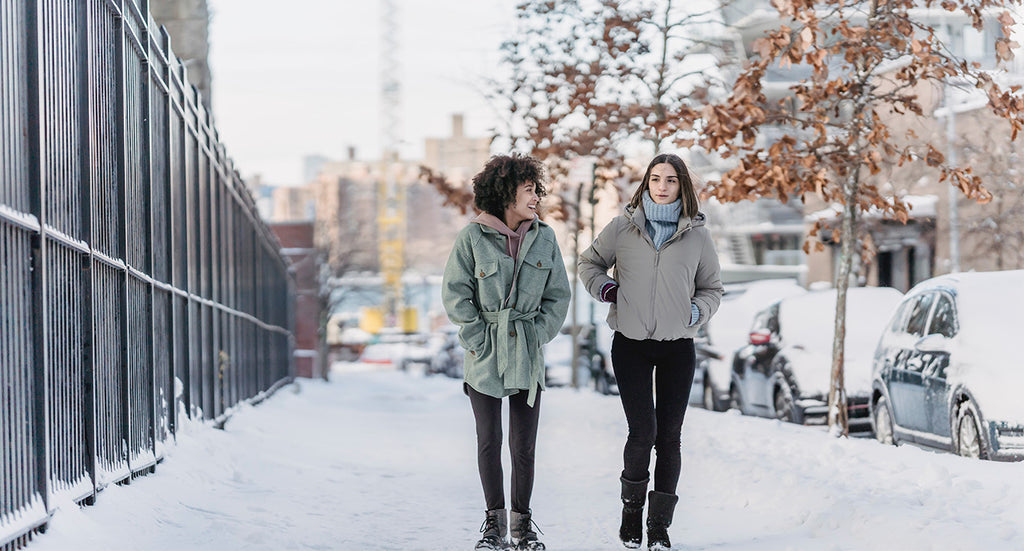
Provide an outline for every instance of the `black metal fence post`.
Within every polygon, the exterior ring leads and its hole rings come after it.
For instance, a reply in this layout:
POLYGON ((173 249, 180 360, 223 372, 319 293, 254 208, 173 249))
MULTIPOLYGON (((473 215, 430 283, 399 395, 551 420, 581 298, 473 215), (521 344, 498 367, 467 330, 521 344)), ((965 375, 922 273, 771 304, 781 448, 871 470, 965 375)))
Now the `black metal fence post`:
MULTIPOLYGON (((32 407, 28 418, 15 415, 13 422, 29 427, 26 435, 34 440, 32 461, 26 467, 30 469, 28 478, 33 479, 36 495, 40 497, 44 512, 50 508, 50 494, 47 474, 49 443, 46 433, 48 410, 48 393, 39 390, 48 388, 47 370, 33 369, 36 365, 45 364, 46 343, 44 339, 47 303, 44 299, 46 275, 44 258, 45 236, 45 220, 43 216, 44 189, 35 183, 40 182, 40 124, 38 118, 29 116, 27 123, 27 176, 29 209, 39 223, 37 233, 31 236, 31 327, 32 332, 31 351, 25 350, 31 361, 27 365, 33 374, 31 381, 32 407)), ((39 16, 39 6, 34 2, 25 2, 27 84, 25 101, 26 113, 38 112, 40 91, 39 16)))

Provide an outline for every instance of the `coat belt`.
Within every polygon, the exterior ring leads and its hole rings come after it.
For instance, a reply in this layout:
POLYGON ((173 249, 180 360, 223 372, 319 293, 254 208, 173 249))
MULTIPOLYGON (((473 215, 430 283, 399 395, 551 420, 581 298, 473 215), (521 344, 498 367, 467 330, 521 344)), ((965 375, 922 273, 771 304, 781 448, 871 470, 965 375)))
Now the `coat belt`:
POLYGON ((537 317, 539 310, 523 313, 512 308, 507 308, 496 312, 481 312, 482 319, 490 325, 496 325, 496 344, 498 376, 502 378, 505 389, 518 389, 517 381, 523 369, 529 369, 529 392, 527 404, 533 407, 538 387, 541 370, 539 349, 533 323, 523 323, 537 317), (509 358, 510 341, 515 338, 514 357, 509 358))

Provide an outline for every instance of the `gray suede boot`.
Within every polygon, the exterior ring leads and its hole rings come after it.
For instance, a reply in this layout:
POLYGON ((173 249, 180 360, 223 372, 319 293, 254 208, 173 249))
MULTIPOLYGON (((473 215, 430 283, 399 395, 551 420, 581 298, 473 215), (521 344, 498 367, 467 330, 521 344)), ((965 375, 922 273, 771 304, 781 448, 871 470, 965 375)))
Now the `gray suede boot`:
POLYGON ((648 550, 653 551, 662 551, 672 549, 667 530, 671 524, 675 507, 678 501, 678 496, 671 494, 651 490, 649 494, 649 507, 647 521, 648 550))
POLYGON ((646 499, 649 478, 642 481, 634 482, 620 477, 621 485, 621 499, 623 504, 622 517, 619 533, 620 539, 625 547, 631 549, 639 548, 642 542, 643 532, 643 510, 646 499))
POLYGON ((476 550, 492 550, 503 551, 509 548, 505 538, 507 533, 508 525, 507 509, 495 509, 486 511, 486 517, 481 526, 480 530, 483 534, 482 538, 478 541, 475 547, 476 550))
POLYGON ((510 537, 516 551, 544 551, 546 548, 542 542, 538 541, 537 534, 533 529, 537 525, 532 520, 530 512, 524 513, 520 513, 513 510, 510 513, 510 537))

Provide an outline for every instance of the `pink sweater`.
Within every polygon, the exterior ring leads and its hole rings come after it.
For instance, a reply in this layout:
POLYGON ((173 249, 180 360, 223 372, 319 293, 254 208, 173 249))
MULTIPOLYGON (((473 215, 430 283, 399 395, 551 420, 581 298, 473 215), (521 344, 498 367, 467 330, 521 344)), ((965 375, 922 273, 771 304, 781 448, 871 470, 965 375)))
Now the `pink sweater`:
POLYGON ((528 220, 521 223, 515 231, 511 229, 500 218, 488 213, 482 212, 470 221, 495 229, 507 237, 507 248, 506 253, 514 259, 517 259, 518 254, 522 240, 532 225, 533 220, 528 220))

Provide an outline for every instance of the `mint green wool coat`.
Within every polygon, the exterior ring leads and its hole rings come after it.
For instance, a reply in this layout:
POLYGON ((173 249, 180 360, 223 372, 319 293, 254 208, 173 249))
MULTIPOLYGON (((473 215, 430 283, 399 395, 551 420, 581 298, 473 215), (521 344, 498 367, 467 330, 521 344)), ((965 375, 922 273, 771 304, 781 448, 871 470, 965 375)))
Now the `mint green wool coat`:
POLYGON ((521 242, 518 260, 514 261, 507 253, 506 237, 494 229, 477 223, 469 223, 458 235, 444 271, 442 287, 442 302, 450 320, 459 327, 459 341, 465 349, 464 380, 472 388, 485 395, 500 398, 525 390, 529 392, 528 403, 532 408, 538 389, 544 389, 544 364, 542 346, 552 340, 561 328, 570 304, 570 288, 563 260, 552 229, 546 223, 536 220, 521 242))

